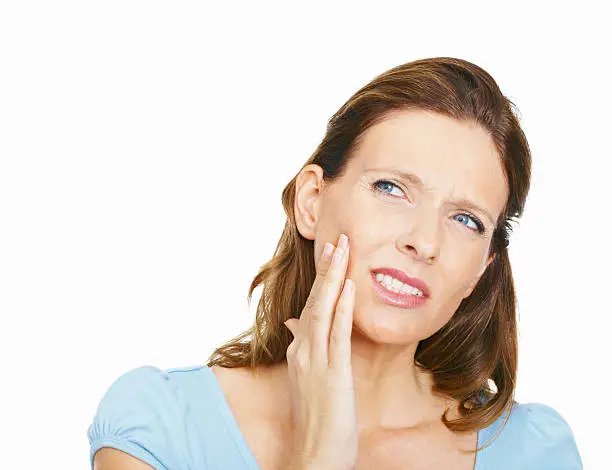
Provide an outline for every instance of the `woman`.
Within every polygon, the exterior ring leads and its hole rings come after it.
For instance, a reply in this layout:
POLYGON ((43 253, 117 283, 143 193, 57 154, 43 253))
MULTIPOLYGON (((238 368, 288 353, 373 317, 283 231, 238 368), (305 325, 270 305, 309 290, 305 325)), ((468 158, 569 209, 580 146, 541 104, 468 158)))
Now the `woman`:
POLYGON ((579 469, 583 467, 570 427, 554 409, 538 403, 518 404, 514 399, 517 365, 517 334, 514 284, 507 249, 511 220, 522 215, 530 183, 531 158, 528 143, 513 112, 513 106, 487 72, 471 63, 450 57, 413 61, 385 72, 358 91, 331 117, 324 140, 282 194, 288 219, 273 259, 262 268, 250 286, 249 299, 257 286, 264 284, 254 326, 214 352, 207 365, 164 370, 146 365, 123 374, 108 390, 89 429, 92 465, 122 469, 354 469, 579 469))

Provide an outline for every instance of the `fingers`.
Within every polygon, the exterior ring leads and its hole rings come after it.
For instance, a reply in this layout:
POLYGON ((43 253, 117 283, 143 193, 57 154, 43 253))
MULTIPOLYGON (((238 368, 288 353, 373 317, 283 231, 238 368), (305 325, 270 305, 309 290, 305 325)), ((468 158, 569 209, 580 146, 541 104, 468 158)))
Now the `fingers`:
POLYGON ((353 280, 346 279, 344 286, 336 307, 331 329, 329 344, 328 358, 330 368, 337 368, 349 367, 351 360, 351 335, 352 329, 355 298, 355 290, 353 280))
POLYGON ((338 245, 334 251, 331 260, 321 259, 320 270, 317 275, 307 303, 309 308, 305 309, 306 318, 304 335, 308 338, 310 345, 310 357, 314 360, 328 361, 329 337, 335 309, 345 276, 349 257, 348 238, 342 233, 339 239, 338 245))

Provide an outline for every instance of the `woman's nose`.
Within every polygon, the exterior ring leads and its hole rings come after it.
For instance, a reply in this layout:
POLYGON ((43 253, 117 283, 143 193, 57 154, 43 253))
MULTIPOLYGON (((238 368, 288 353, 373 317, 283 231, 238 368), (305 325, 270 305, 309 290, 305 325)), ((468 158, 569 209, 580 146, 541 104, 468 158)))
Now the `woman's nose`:
POLYGON ((413 217, 408 229, 404 233, 399 241, 401 250, 409 252, 413 256, 416 261, 428 264, 433 264, 438 260, 441 247, 443 234, 440 225, 440 219, 430 211, 420 210, 413 217))

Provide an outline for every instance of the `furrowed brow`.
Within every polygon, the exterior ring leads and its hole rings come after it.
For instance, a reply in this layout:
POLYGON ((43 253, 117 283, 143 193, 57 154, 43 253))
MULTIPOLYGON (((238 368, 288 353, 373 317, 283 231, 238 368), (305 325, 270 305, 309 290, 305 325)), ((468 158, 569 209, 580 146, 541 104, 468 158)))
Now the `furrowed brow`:
MULTIPOLYGON (((393 174, 401 179, 402 179, 421 189, 425 186, 422 180, 418 176, 413 173, 393 168, 372 168, 364 171, 367 173, 376 173, 385 172, 393 174)), ((488 218, 492 225, 495 225, 495 220, 487 210, 472 201, 468 199, 454 199, 450 201, 457 206, 465 207, 474 211, 482 214, 488 218)))

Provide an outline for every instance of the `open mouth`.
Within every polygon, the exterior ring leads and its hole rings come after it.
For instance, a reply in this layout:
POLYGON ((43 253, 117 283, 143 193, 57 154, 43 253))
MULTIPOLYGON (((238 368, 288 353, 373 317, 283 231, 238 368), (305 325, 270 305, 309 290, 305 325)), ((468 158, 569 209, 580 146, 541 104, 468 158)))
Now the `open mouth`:
POLYGON ((407 284, 393 279, 390 276, 372 272, 371 275, 372 284, 376 293, 385 303, 403 308, 414 308, 422 305, 427 301, 428 297, 421 290, 407 284))

